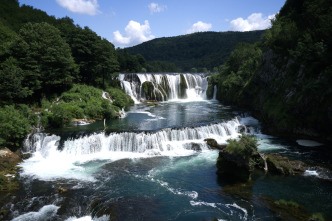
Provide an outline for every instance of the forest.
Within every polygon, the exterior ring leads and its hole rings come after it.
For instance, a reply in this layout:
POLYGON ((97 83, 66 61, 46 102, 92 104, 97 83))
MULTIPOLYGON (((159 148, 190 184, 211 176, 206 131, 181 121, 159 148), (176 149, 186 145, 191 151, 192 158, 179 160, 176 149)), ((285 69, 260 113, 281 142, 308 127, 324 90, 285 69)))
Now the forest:
POLYGON ((180 36, 159 38, 125 49, 128 53, 133 55, 140 54, 150 63, 161 62, 165 64, 172 65, 167 71, 173 71, 172 66, 177 68, 178 71, 183 72, 190 72, 194 73, 199 72, 217 72, 221 69, 221 65, 225 62, 231 51, 235 48, 236 44, 240 42, 253 43, 259 41, 262 37, 264 31, 251 31, 249 32, 201 32, 180 36))
POLYGON ((221 72, 210 79, 212 85, 218 85, 217 97, 222 102, 250 109, 269 127, 270 132, 288 136, 297 135, 320 138, 324 140, 332 140, 331 128, 332 124, 332 62, 332 44, 331 40, 332 30, 332 2, 328 0, 288 0, 272 22, 272 28, 267 30, 262 40, 254 44, 238 44, 227 60, 221 72))
POLYGON ((17 0, 2 0, 0 7, 0 145, 15 149, 21 144, 22 140, 32 128, 62 127, 71 123, 74 118, 81 119, 85 117, 89 120, 98 120, 117 117, 120 110, 132 104, 131 98, 124 93, 116 80, 117 74, 122 71, 141 71, 142 65, 146 61, 140 55, 134 56, 118 54, 112 44, 87 27, 83 28, 74 24, 73 20, 67 17, 58 19, 48 15, 44 12, 25 5, 20 6, 17 0), (102 98, 102 90, 106 91, 114 99, 112 103, 102 98), (126 66, 121 62, 133 63, 130 69, 121 69, 126 66))

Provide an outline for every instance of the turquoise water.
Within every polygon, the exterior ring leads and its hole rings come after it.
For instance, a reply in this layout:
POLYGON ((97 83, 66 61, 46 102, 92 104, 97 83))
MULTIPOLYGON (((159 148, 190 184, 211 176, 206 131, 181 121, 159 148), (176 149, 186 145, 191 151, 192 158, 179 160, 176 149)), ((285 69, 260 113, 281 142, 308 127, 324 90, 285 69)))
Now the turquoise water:
POLYGON ((215 102, 203 101, 199 102, 164 102, 152 107, 145 104, 136 105, 129 110, 124 118, 107 122, 107 134, 102 132, 104 126, 102 122, 84 126, 68 128, 61 131, 49 131, 56 135, 42 135, 50 141, 41 148, 37 149, 32 158, 24 162, 18 178, 22 188, 13 196, 1 196, 1 209, 9 211, 5 219, 28 220, 191 220, 279 220, 278 214, 274 212, 271 205, 276 200, 282 199, 294 201, 304 206, 309 214, 320 212, 328 219, 332 219, 332 178, 329 168, 332 164, 331 150, 327 146, 311 147, 300 146, 295 139, 285 139, 266 135, 261 132, 259 122, 246 114, 215 102), (215 163, 218 155, 217 151, 204 149, 204 144, 201 149, 176 149, 178 143, 182 144, 181 139, 169 145, 175 148, 168 151, 154 152, 99 151, 100 146, 108 146, 106 138, 115 133, 120 136, 124 135, 128 132, 152 136, 169 128, 176 128, 175 132, 181 134, 187 128, 202 130, 205 125, 217 125, 220 121, 231 122, 236 116, 240 124, 244 124, 259 137, 259 149, 263 152, 277 152, 294 159, 301 159, 313 165, 305 175, 288 177, 272 176, 257 173, 252 176, 252 181, 244 187, 236 187, 216 175, 215 163), (88 145, 89 154, 66 152, 74 149, 74 145, 88 145), (62 139, 67 139, 62 150, 57 148, 62 139), (66 192, 59 192, 59 187, 66 189, 66 192), (77 131, 90 131, 85 134, 77 131))

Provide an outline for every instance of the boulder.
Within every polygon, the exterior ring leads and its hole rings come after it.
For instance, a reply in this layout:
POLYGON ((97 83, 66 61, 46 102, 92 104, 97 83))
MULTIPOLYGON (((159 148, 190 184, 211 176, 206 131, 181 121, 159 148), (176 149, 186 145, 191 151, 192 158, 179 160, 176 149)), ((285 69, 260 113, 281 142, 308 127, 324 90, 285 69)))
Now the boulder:
POLYGON ((279 154, 273 153, 275 154, 269 154, 266 156, 266 160, 268 168, 269 173, 279 175, 299 175, 304 173, 306 169, 306 165, 302 161, 294 160, 290 160, 289 158, 285 157, 284 157, 279 154))
POLYGON ((217 169, 217 174, 229 180, 237 182, 237 181, 241 182, 245 182, 249 180, 250 176, 251 169, 250 168, 249 159, 244 159, 241 155, 227 152, 226 150, 221 150, 217 159, 217 161, 216 165, 218 170, 217 169))
POLYGON ((222 145, 218 144, 216 140, 211 138, 208 138, 204 140, 210 148, 211 149, 216 149, 221 150, 225 148, 226 147, 226 143, 225 145, 222 145))
POLYGON ((16 167, 18 163, 22 162, 22 160, 18 155, 7 148, 4 148, 0 149, 0 191, 10 191, 18 189, 19 186, 16 180, 16 176, 17 172, 16 171, 16 167))

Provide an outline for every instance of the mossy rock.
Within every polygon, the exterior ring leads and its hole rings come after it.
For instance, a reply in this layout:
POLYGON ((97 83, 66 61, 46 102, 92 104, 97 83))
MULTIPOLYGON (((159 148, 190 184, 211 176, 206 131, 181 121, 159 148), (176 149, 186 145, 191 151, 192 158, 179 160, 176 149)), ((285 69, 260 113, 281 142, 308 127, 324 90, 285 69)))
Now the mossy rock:
POLYGON ((183 74, 180 74, 180 82, 178 90, 178 96, 180 99, 184 99, 187 98, 186 90, 188 89, 188 85, 186 80, 183 74))
POLYGON ((147 81, 143 83, 142 86, 143 91, 147 100, 155 100, 155 96, 153 94, 155 88, 154 87, 153 83, 149 81, 147 81))
POLYGON ((214 90, 214 85, 210 84, 208 84, 208 87, 206 93, 207 99, 212 99, 213 98, 214 90))
POLYGON ((204 139, 204 140, 211 149, 216 149, 221 150, 225 148, 226 146, 227 145, 222 145, 218 144, 216 140, 211 138, 206 138, 208 139, 204 139))
POLYGON ((294 160, 290 160, 289 158, 281 156, 280 154, 268 154, 266 160, 268 168, 269 173, 277 175, 292 175, 303 174, 306 170, 305 166, 306 166, 302 161, 294 160))

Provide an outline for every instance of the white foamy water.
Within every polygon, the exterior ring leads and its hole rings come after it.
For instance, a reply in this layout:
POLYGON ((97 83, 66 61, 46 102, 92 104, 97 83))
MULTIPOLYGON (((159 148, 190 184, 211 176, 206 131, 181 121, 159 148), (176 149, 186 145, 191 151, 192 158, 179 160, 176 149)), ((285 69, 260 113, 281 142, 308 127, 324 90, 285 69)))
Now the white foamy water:
POLYGON ((315 176, 319 177, 319 173, 315 170, 306 170, 304 174, 306 176, 315 176))
POLYGON ((65 220, 66 221, 107 221, 111 218, 109 216, 105 215, 103 216, 102 216, 98 218, 93 218, 90 216, 86 216, 78 218, 76 217, 71 217, 65 220))
POLYGON ((135 74, 120 74, 119 78, 122 87, 126 92, 137 104, 142 99, 146 100, 146 99, 142 86, 144 82, 151 82, 154 87, 154 94, 158 94, 162 97, 162 101, 172 100, 174 101, 178 100, 197 101, 206 100, 206 92, 208 85, 207 77, 200 74, 191 74, 187 73, 179 74, 163 74, 141 73, 135 74), (180 85, 183 80, 188 87, 185 92, 186 98, 182 100, 179 96, 180 85), (181 81, 181 76, 183 77, 181 81))
POLYGON ((216 139, 219 144, 226 143, 226 139, 237 138, 239 135, 238 131, 239 123, 237 119, 233 120, 199 127, 167 128, 154 132, 130 132, 112 133, 108 135, 103 132, 82 136, 78 138, 68 139, 64 141, 62 150, 59 149, 60 137, 55 135, 50 135, 39 133, 29 136, 25 143, 24 151, 32 153, 32 157, 19 164, 23 167, 22 176, 32 176, 42 180, 52 180, 60 178, 75 179, 90 181, 94 181, 93 174, 97 172, 101 166, 108 162, 111 162, 122 159, 130 159, 151 157, 158 156, 167 156, 171 157, 192 155, 199 150, 208 150, 208 146, 203 139, 210 138, 216 139))
POLYGON ((53 218, 57 213, 57 212, 60 207, 53 205, 47 205, 43 207, 37 212, 31 212, 24 214, 21 215, 13 219, 12 221, 27 221, 44 220, 52 220, 52 216, 53 218))

